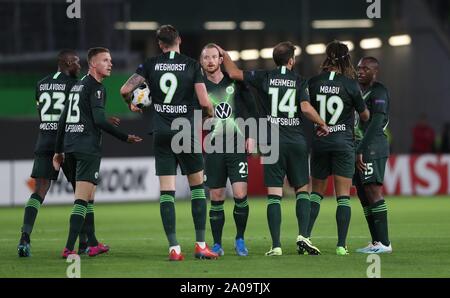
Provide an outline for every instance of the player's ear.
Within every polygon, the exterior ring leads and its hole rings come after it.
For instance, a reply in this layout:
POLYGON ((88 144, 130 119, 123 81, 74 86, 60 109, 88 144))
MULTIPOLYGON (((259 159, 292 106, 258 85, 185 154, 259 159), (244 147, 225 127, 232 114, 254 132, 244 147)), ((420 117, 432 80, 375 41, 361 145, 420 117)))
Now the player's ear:
POLYGON ((295 57, 294 55, 291 59, 290 57, 290 61, 292 66, 295 65, 295 57))
POLYGON ((221 55, 219 58, 219 64, 220 66, 223 62, 223 58, 221 55))
POLYGON ((181 37, 177 37, 176 40, 177 44, 180 45, 181 43, 181 37))

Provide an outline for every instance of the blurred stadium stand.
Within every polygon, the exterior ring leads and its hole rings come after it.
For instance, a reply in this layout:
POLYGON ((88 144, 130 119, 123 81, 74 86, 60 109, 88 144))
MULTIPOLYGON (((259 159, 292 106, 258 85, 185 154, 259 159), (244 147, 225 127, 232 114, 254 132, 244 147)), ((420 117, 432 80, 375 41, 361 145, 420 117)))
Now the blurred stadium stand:
MULTIPOLYGON (((334 1, 330 0, 310 0, 296 1, 282 0, 275 2, 266 0, 228 1, 225 6, 221 1, 165 1, 81 0, 81 19, 68 19, 65 12, 69 4, 64 1, 24 0, 0 0, 0 97, 2 104, 0 111, 0 128, 9 132, 19 150, 0 149, 0 159, 21 158, 31 158, 37 130, 37 116, 34 103, 34 86, 37 80, 55 69, 55 54, 62 48, 76 48, 83 60, 83 73, 87 68, 85 58, 86 49, 93 46, 105 46, 112 50, 114 67, 113 76, 105 81, 108 92, 108 112, 126 119, 125 123, 135 130, 147 130, 139 116, 131 114, 121 100, 118 91, 121 85, 145 57, 158 54, 158 49, 154 41, 155 28, 160 24, 171 23, 179 29, 183 37, 182 52, 197 58, 203 45, 209 42, 216 42, 229 50, 241 51, 249 49, 257 49, 257 57, 249 60, 239 59, 238 64, 244 69, 273 67, 272 59, 263 59, 259 54, 259 50, 271 47, 283 40, 291 40, 302 48, 297 70, 306 77, 316 74, 324 54, 310 55, 306 50, 307 45, 315 43, 326 43, 334 39, 351 41, 355 47, 352 53, 354 61, 365 55, 373 55, 381 61, 382 72, 380 79, 390 89, 392 102, 390 126, 393 138, 393 150, 397 153, 408 152, 411 142, 410 131, 418 115, 425 112, 430 116, 432 126, 438 131, 444 122, 448 121, 448 112, 443 108, 450 98, 450 88, 449 1, 401 0, 381 1, 381 19, 368 20, 366 14, 368 3, 363 0, 334 1), (364 20, 371 25, 360 28, 317 28, 313 21, 336 20, 364 20), (394 47, 389 44, 389 37, 400 34, 408 34, 412 41, 409 45, 394 47), (382 47, 366 50, 361 48, 360 40, 373 37, 381 38, 382 47), (207 30, 206 22, 225 21, 230 30, 207 30), (128 30, 130 22, 146 22, 147 30, 128 30)), ((109 156, 122 156, 121 146, 111 145, 111 151, 105 150, 109 156)), ((148 148, 137 155, 151 153, 148 148)))

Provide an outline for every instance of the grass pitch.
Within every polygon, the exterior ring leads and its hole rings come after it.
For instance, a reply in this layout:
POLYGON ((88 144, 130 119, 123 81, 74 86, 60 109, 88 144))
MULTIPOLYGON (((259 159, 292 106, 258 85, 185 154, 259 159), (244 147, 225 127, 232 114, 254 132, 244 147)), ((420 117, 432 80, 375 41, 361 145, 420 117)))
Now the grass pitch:
MULTIPOLYGON (((226 255, 215 261, 193 259, 194 231, 189 201, 176 201, 177 227, 178 238, 186 258, 183 262, 167 262, 168 248, 159 213, 159 203, 97 204, 95 210, 97 237, 112 247, 109 253, 92 258, 81 256, 81 277, 221 277, 225 278, 248 277, 258 278, 271 277, 366 277, 367 255, 354 253, 355 249, 366 245, 370 235, 358 199, 352 198, 352 217, 348 240, 350 256, 335 256, 336 234, 335 211, 336 201, 328 198, 323 201, 320 214, 313 232, 313 243, 321 249, 322 256, 299 256, 296 251, 297 224, 295 214, 295 201, 293 197, 282 200, 282 233, 283 257, 265 257, 264 253, 270 248, 271 242, 266 217, 266 200, 250 198, 250 213, 246 236, 246 241, 250 255, 246 257, 237 257, 233 249, 235 229, 232 213, 233 203, 230 199, 225 204, 226 219, 223 243, 226 255)), ((390 255, 381 255, 381 277, 450 277, 450 199, 442 197, 430 198, 398 197, 388 199, 390 235, 394 252, 390 255)), ((18 258, 16 249, 24 208, 0 208, 0 277, 65 277, 68 264, 60 256, 66 240, 71 206, 44 206, 40 209, 32 236, 32 258, 18 258)), ((212 246, 212 238, 208 221, 207 228, 207 241, 212 246)))

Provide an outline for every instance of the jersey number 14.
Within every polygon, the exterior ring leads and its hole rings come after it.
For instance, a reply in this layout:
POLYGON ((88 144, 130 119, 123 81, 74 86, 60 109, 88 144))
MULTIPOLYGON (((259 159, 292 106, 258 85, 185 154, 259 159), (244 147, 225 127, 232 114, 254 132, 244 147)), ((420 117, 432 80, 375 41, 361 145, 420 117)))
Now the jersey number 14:
POLYGON ((283 112, 288 113, 288 118, 293 118, 297 110, 297 106, 295 102, 296 96, 296 89, 288 89, 280 101, 279 100, 279 88, 269 88, 269 93, 272 97, 271 116, 274 117, 278 117, 278 112, 283 112))

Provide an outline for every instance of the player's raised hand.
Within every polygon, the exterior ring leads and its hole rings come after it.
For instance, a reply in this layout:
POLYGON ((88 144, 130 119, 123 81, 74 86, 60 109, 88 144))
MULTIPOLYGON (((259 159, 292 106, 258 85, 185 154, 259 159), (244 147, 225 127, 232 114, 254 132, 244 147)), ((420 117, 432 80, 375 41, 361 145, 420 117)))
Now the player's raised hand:
POLYGON ((55 153, 52 160, 53 166, 56 171, 59 171, 62 163, 63 163, 64 159, 64 154, 62 153, 55 153))
POLYGON ((129 103, 129 107, 130 111, 139 113, 143 113, 142 109, 139 108, 131 103, 129 103))
POLYGON ((363 155, 361 154, 357 154, 356 160, 356 164, 357 168, 360 172, 365 172, 367 169, 365 163, 363 161, 363 155))
POLYGON ((140 136, 132 135, 128 135, 128 137, 127 142, 132 144, 133 143, 138 143, 142 141, 142 138, 138 137, 140 136))
POLYGON ((120 119, 116 117, 110 117, 108 120, 111 124, 117 127, 120 125, 120 119))
POLYGON ((225 50, 223 49, 218 45, 214 43, 213 44, 218 50, 220 55, 223 56, 225 52, 225 50))
POLYGON ((321 125, 317 126, 317 130, 316 132, 318 137, 327 136, 329 133, 329 127, 324 123, 321 125))

